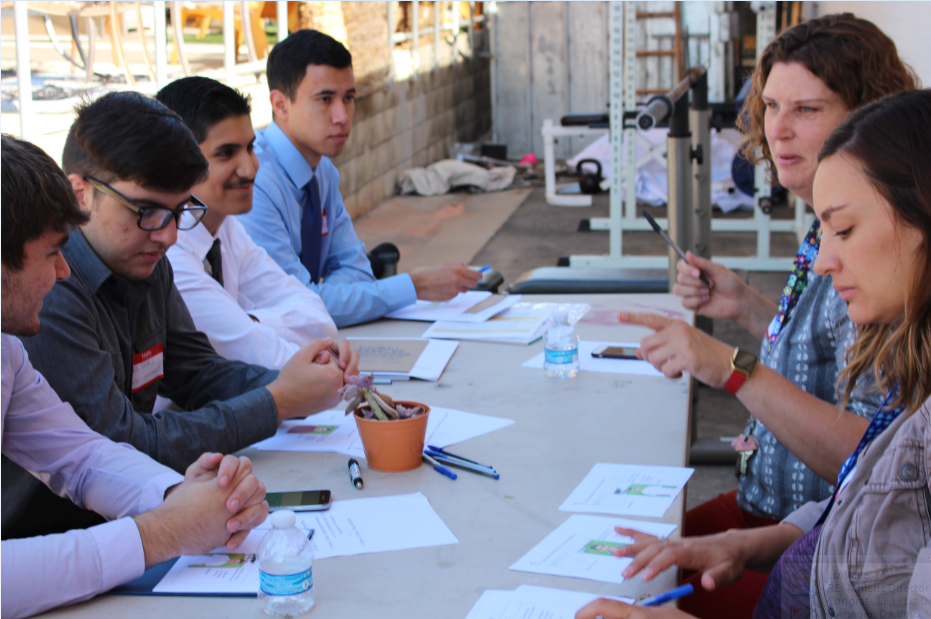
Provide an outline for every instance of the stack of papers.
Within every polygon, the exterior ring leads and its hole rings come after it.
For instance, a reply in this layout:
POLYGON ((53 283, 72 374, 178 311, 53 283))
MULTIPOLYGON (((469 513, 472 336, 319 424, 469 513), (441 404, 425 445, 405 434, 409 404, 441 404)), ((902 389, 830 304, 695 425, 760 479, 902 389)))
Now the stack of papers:
POLYGON ((413 378, 430 381, 437 381, 457 348, 459 343, 442 340, 431 340, 416 338, 365 338, 349 337, 352 348, 360 353, 359 371, 364 374, 373 373, 376 378, 395 380, 406 380, 413 378))
MULTIPOLYGON (((276 435, 253 445, 257 450, 267 451, 334 452, 361 458, 366 457, 354 418, 343 410, 328 410, 301 420, 288 420, 279 425, 276 435)), ((438 407, 431 407, 427 425, 425 444, 446 447, 514 424, 513 420, 482 415, 438 407)))
POLYGON ((437 321, 423 334, 424 338, 463 339, 523 345, 531 344, 542 337, 551 323, 551 316, 558 307, 566 308, 569 313, 569 323, 575 325, 592 306, 584 304, 528 303, 522 302, 514 305, 503 312, 480 324, 451 321, 437 321))
POLYGON ((388 318, 407 320, 430 321, 446 321, 483 322, 520 301, 522 295, 500 295, 485 291, 467 291, 458 295, 450 301, 443 302, 417 301, 413 304, 387 315, 388 318))
POLYGON ((623 598, 526 585, 521 585, 515 591, 495 590, 486 590, 465 619, 574 619, 576 612, 594 600, 602 597, 632 604, 634 600, 630 598, 623 598))
POLYGON ((676 529, 676 525, 587 515, 573 515, 518 561, 509 568, 510 570, 580 578, 618 584, 625 580, 620 574, 632 561, 630 557, 618 558, 611 554, 612 549, 634 543, 634 539, 615 533, 614 526, 633 529, 657 536, 667 536, 676 529))
MULTIPOLYGON (((334 501, 328 511, 296 513, 296 526, 307 534, 313 529, 314 559, 444 545, 459 543, 457 539, 439 517, 424 496, 420 492, 406 495, 334 501)), ((154 587, 153 592, 166 594, 179 593, 220 594, 255 593, 259 586, 259 566, 255 556, 260 541, 271 527, 269 518, 251 532, 236 553, 230 553, 222 547, 204 555, 180 557, 161 581, 154 587)))
POLYGON ((559 511, 597 513, 653 517, 662 517, 682 490, 695 469, 680 467, 675 467, 597 463, 560 507, 559 511))

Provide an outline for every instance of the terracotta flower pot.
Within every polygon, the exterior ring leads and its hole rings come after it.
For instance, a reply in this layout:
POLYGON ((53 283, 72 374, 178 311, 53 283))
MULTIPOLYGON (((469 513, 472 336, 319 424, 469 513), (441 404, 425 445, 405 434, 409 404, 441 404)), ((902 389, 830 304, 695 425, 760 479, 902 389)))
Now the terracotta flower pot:
POLYGON ((426 412, 420 416, 408 419, 382 421, 375 419, 364 419, 357 410, 354 416, 366 456, 369 468, 383 472, 399 472, 415 469, 421 464, 430 407, 421 403, 399 400, 395 403, 409 407, 422 406, 426 412))

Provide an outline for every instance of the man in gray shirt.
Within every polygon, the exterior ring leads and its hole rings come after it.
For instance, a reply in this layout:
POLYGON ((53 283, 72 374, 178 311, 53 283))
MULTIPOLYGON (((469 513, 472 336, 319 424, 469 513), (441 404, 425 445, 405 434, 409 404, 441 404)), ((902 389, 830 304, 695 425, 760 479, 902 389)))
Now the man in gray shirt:
MULTIPOLYGON (((351 353, 345 341, 318 340, 299 351, 280 372, 221 358, 197 329, 173 281, 171 267, 164 254, 177 238, 177 230, 198 223, 206 209, 189 191, 205 174, 208 166, 193 136, 174 113, 153 100, 133 92, 113 93, 80 108, 66 142, 62 163, 81 207, 90 214, 90 221, 74 232, 62 251, 73 272, 71 279, 57 284, 46 298, 41 314, 43 330, 23 342, 34 364, 54 389, 93 429, 118 442, 124 442, 181 472, 205 450, 229 453, 273 435, 280 420, 317 413, 338 403, 344 373, 357 373, 358 354, 351 353), (157 394, 172 400, 185 411, 152 411, 157 394)), ((93 521, 88 514, 80 514, 11 461, 3 461, 3 535, 7 537, 53 533, 93 521)))

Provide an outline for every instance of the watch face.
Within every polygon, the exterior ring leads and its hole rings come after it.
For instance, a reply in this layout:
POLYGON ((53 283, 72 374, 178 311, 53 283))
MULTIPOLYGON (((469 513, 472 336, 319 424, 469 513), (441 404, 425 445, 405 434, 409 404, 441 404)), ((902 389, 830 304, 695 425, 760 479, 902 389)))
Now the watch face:
POLYGON ((733 362, 735 367, 745 371, 749 374, 754 368, 757 362, 757 356, 741 349, 738 349, 733 362))

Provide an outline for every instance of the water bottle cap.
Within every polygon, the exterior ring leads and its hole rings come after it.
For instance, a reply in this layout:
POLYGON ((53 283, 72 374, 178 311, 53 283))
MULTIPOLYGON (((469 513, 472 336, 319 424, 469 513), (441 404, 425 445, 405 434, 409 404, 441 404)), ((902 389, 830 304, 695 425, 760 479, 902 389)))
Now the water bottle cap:
POLYGON ((295 525, 296 519, 295 513, 290 510, 280 510, 271 513, 271 520, 272 526, 277 529, 291 528, 295 525))
POLYGON ((554 322, 561 324, 568 324, 568 308, 557 308, 554 312, 554 322))

